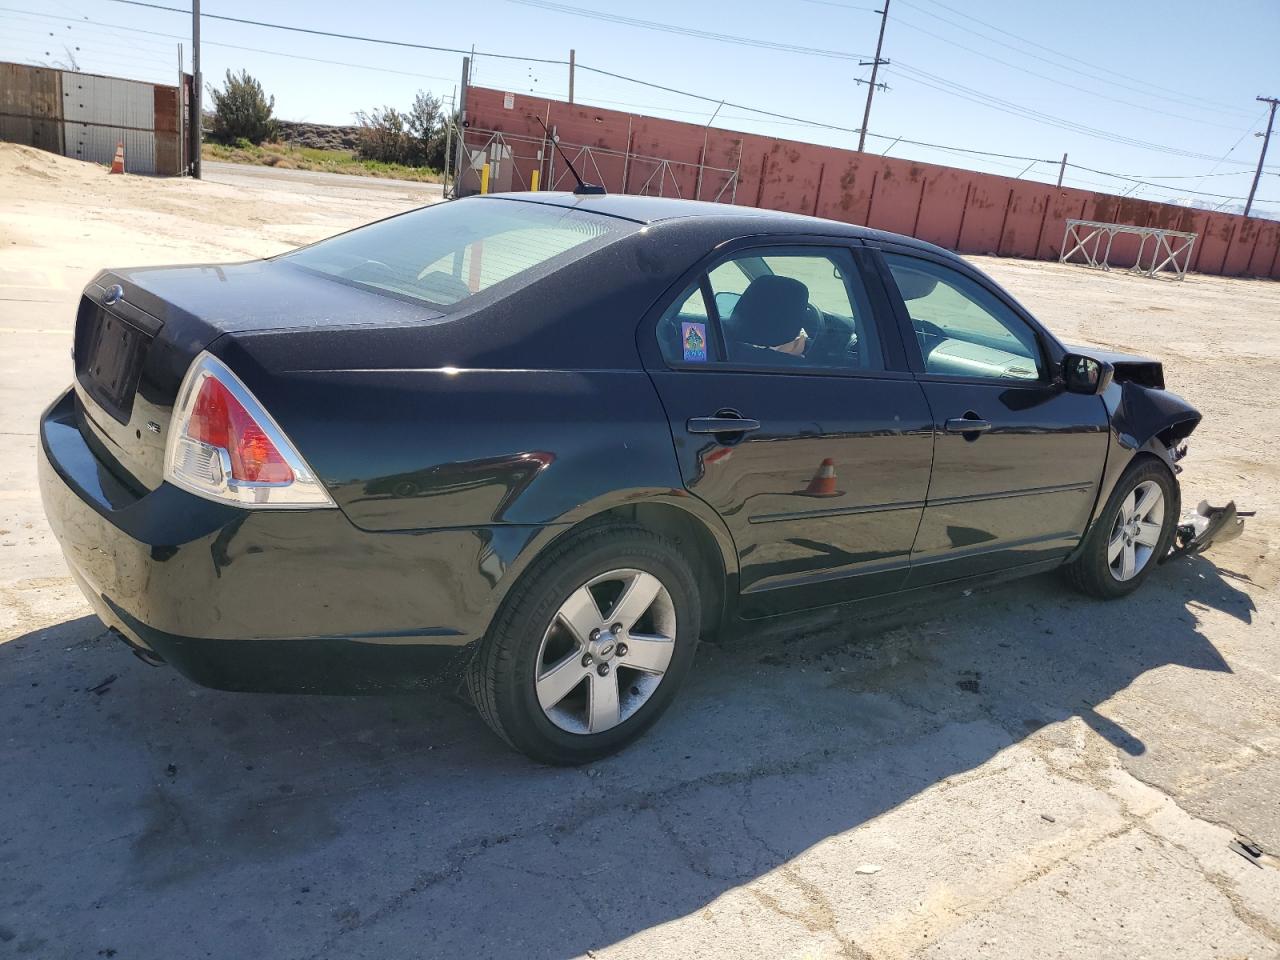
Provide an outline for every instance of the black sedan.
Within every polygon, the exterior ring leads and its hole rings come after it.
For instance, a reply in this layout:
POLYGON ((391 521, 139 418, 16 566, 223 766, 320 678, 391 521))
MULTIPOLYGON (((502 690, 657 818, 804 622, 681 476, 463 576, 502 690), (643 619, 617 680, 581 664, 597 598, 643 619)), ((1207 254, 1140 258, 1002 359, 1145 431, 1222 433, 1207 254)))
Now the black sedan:
POLYGON ((736 620, 1063 567, 1074 585, 1104 599, 1134 591, 1169 552, 1180 507, 1176 462, 1200 414, 1165 389, 1159 362, 1066 348, 991 279, 951 253, 920 241, 828 221, 730 206, 641 197, 541 193, 470 198, 409 212, 263 262, 103 271, 86 287, 75 324, 75 384, 42 415, 40 461, 44 507, 77 581, 99 616, 147 661, 170 664, 199 684, 234 690, 338 692, 417 688, 461 670, 483 719, 514 747, 549 763, 581 763, 621 748, 664 713, 690 669, 698 638, 736 620))

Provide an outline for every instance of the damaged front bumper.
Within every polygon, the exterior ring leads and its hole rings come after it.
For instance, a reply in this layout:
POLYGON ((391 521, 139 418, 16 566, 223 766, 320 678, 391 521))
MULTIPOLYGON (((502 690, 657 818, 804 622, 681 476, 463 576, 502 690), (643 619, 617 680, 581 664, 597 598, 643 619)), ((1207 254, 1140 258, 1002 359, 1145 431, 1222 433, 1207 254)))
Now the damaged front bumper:
POLYGON ((1214 507, 1202 500, 1198 505, 1195 512, 1186 516, 1176 529, 1173 546, 1165 560, 1202 553, 1215 544, 1221 544, 1238 538, 1244 530, 1244 517, 1252 514, 1239 512, 1233 500, 1222 507, 1214 507))

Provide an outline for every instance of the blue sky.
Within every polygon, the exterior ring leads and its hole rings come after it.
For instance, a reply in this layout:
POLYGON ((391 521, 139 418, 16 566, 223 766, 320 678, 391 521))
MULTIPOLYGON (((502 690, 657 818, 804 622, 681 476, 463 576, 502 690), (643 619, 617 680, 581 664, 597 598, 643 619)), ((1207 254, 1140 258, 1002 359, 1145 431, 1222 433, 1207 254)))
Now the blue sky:
MULTIPOLYGON (((1242 198, 1247 193, 1266 118, 1257 94, 1280 96, 1280 3, 1275 0, 1128 2, 1084 0, 1070 4, 1005 0, 892 0, 881 77, 891 88, 877 95, 871 119, 868 149, 883 153, 895 137, 1032 158, 1059 158, 1065 150, 1074 164, 1166 183, 1152 188, 1081 170, 1068 171, 1067 184, 1157 199, 1189 197, 1188 189, 1242 198)), ((203 0, 205 12, 420 43, 557 60, 575 47, 579 63, 707 96, 841 127, 860 125, 868 70, 857 62, 873 54, 879 21, 876 0, 650 0, 643 4, 598 0, 495 0, 441 3, 203 0), (722 39, 592 18, 581 11, 633 18, 722 39), (734 42, 725 37, 805 49, 780 49, 734 42)), ((419 88, 449 96, 458 82, 461 56, 264 29, 205 18, 204 77, 216 82, 228 68, 248 68, 275 97, 279 117, 346 123, 356 110, 382 104, 406 106, 419 88)), ((189 38, 190 17, 102 0, 0 0, 0 59, 34 62, 64 61, 69 47, 84 70, 170 83, 177 71, 177 38, 189 38)), ((716 105, 579 70, 578 100, 705 123, 716 105)), ((475 82, 507 90, 563 96, 567 89, 567 67, 478 57, 475 82)), ((857 134, 763 117, 725 106, 716 126, 851 147, 857 134)), ((1028 161, 963 154, 898 142, 892 154, 1016 176, 1028 161)), ((1273 149, 1258 195, 1269 212, 1280 213, 1280 141, 1273 149)), ((1028 179, 1054 179, 1055 166, 1041 161, 1021 174, 1028 179)), ((189 0, 154 0, 166 6, 186 7, 189 0)))

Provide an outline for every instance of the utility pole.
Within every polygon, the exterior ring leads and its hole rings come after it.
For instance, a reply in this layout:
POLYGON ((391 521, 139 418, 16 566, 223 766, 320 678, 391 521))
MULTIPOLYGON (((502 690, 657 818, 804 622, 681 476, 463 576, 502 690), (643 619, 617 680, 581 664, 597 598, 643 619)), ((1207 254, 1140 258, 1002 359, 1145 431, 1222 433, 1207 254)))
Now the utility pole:
POLYGON ((876 78, 879 65, 889 63, 881 58, 881 53, 889 8, 890 0, 884 0, 884 8, 880 12, 882 16, 874 59, 871 63, 872 69, 868 89, 864 115, 859 135, 858 151, 863 152, 865 142, 873 98, 876 87, 876 78))
POLYGON ((1248 218, 1262 173, 1277 108, 1280 99, 1260 96, 1255 100, 1271 104, 1267 128, 1255 175, 1244 210, 1244 215, 1248 218))
POLYGON ((574 99, 575 66, 576 54, 575 49, 570 49, 569 56, 568 99, 569 104, 574 104, 574 99))
POLYGON ((177 97, 177 123, 179 150, 179 168, 182 173, 186 172, 181 162, 183 157, 190 148, 186 141, 187 128, 184 118, 185 76, 183 46, 180 41, 177 45, 177 64, 178 68, 176 93, 177 97))
POLYGON ((444 155, 444 167, 442 185, 442 199, 447 198, 450 191, 452 152, 452 138, 457 99, 457 87, 455 86, 449 100, 448 110, 445 115, 446 135, 446 147, 444 155))
POLYGON ((1067 161, 1068 154, 1065 151, 1060 166, 1059 175, 1057 181, 1057 187, 1061 188, 1063 183, 1067 161))
POLYGON ((193 70, 193 93, 192 104, 194 117, 193 132, 193 175, 195 179, 202 179, 202 89, 200 27, 201 22, 200 7, 200 0, 192 0, 193 70))
POLYGON ((462 74, 457 106, 458 128, 457 154, 454 172, 455 179, 452 191, 452 198, 460 197, 463 185, 464 165, 469 159, 465 142, 465 132, 468 126, 467 109, 467 93, 470 81, 471 57, 464 56, 462 62, 462 74))

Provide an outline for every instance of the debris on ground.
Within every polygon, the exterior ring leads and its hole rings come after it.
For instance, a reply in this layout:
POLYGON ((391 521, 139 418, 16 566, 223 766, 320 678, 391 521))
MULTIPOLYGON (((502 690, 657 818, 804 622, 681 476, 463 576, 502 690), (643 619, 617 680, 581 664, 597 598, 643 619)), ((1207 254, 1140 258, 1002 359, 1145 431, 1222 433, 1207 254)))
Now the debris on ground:
POLYGON ((1263 855, 1263 850, 1259 845, 1245 838, 1237 838, 1228 844, 1229 849, 1237 853, 1256 866, 1262 867, 1261 859, 1263 855))
POLYGON ((87 688, 86 692, 95 693, 93 694, 101 695, 108 691, 110 687, 119 677, 115 674, 111 674, 94 687, 87 688))
POLYGON ((1175 545, 1166 559, 1173 559, 1187 555, 1203 553, 1216 543, 1221 544, 1238 538, 1243 531, 1245 517, 1253 517, 1254 511, 1238 511, 1234 501, 1230 501, 1223 507, 1212 507, 1206 500, 1201 500, 1194 513, 1186 515, 1177 527, 1175 533, 1175 545))

